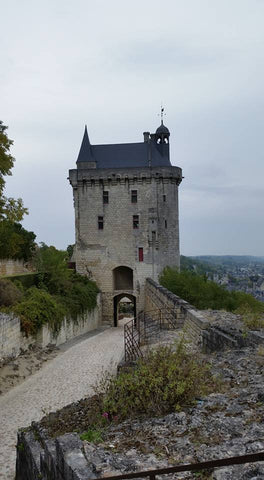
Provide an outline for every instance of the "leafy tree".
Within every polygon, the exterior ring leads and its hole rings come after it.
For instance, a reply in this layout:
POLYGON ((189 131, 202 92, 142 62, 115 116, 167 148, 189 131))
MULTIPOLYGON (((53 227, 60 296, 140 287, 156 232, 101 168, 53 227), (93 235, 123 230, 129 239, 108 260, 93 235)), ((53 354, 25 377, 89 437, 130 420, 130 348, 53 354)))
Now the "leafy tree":
POLYGON ((74 250, 74 245, 70 244, 69 244, 67 248, 67 251, 69 260, 70 260, 73 254, 74 250))
POLYGON ((11 197, 7 198, 4 194, 5 182, 6 184, 5 177, 8 175, 12 175, 11 171, 14 165, 15 160, 10 153, 10 148, 13 143, 13 141, 9 139, 6 132, 7 126, 3 125, 3 121, 0 121, 0 219, 6 219, 15 222, 20 222, 25 214, 28 214, 28 210, 23 206, 23 202, 21 198, 15 199, 11 197))
POLYGON ((68 256, 66 251, 58 250, 53 246, 48 246, 42 242, 40 247, 36 253, 35 262, 37 270, 42 275, 42 279, 44 284, 48 289, 51 294, 63 294, 70 286, 70 279, 72 272, 68 268, 68 256))
POLYGON ((0 221, 0 258, 9 258, 22 259, 28 261, 32 256, 35 249, 35 241, 36 235, 32 232, 30 232, 23 228, 21 224, 12 222, 7 219, 0 221))

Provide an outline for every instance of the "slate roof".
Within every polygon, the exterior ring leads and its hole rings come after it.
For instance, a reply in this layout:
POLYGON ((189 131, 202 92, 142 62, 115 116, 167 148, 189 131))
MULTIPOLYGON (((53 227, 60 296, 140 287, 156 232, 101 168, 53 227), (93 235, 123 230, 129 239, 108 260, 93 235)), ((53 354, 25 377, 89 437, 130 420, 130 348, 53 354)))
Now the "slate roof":
POLYGON ((96 168, 118 168, 141 167, 149 167, 149 159, 151 159, 151 166, 155 167, 162 166, 170 166, 171 164, 169 158, 169 144, 157 145, 155 141, 151 139, 149 143, 145 142, 135 143, 116 144, 96 145, 90 145, 87 129, 85 126, 85 131, 77 161, 77 167, 79 162, 96 162, 96 168))

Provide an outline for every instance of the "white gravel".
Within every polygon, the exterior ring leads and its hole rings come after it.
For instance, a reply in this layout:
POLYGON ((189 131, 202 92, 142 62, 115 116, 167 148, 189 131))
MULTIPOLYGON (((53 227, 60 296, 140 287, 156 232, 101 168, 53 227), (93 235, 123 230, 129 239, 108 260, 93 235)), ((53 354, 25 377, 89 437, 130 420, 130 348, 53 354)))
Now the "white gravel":
POLYGON ((70 403, 78 400, 92 393, 92 386, 104 370, 113 370, 122 357, 123 353, 123 325, 116 328, 110 328, 90 338, 85 339, 74 345, 49 362, 39 371, 19 385, 15 387, 0 398, 0 479, 13 480, 15 475, 16 441, 17 430, 21 427, 26 427, 33 421, 37 421, 50 411, 54 411, 70 403))

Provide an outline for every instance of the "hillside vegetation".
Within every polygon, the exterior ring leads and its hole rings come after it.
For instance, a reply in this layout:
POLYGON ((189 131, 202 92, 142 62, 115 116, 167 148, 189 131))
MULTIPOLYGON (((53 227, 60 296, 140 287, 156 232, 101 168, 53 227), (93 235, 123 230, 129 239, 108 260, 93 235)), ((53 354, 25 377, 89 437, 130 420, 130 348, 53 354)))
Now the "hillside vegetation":
POLYGON ((264 304, 255 299, 252 295, 237 291, 230 292, 220 285, 207 279, 206 275, 200 275, 190 271, 184 271, 180 272, 176 269, 166 267, 160 277, 160 284, 172 292, 190 303, 199 309, 223 309, 228 311, 241 313, 245 310, 256 313, 264 313, 264 304))

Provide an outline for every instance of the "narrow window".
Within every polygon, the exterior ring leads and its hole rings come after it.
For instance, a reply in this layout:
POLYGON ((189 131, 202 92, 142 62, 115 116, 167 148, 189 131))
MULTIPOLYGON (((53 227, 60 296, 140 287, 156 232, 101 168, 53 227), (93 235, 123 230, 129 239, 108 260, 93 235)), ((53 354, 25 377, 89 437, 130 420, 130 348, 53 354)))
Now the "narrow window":
POLYGON ((104 227, 104 217, 102 216, 98 216, 98 229, 102 230, 104 227))
POLYGON ((109 202, 109 192, 107 191, 103 191, 103 204, 108 204, 109 202))
POLYGON ((133 203, 137 203, 137 190, 132 190, 131 193, 131 202, 133 203))
POLYGON ((144 257, 143 254, 143 247, 139 247, 138 250, 138 258, 139 262, 143 262, 144 257))
POLYGON ((139 216, 137 215, 133 215, 133 229, 138 229, 139 227, 139 216))
POLYGON ((163 202, 166 202, 166 196, 167 195, 163 194, 163 202))
POLYGON ((167 227, 167 220, 165 220, 165 230, 167 227))

